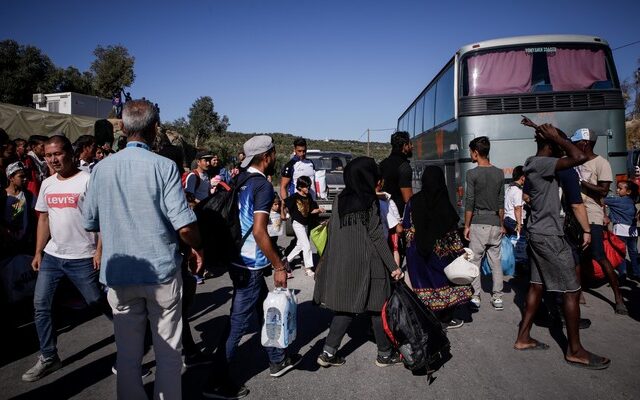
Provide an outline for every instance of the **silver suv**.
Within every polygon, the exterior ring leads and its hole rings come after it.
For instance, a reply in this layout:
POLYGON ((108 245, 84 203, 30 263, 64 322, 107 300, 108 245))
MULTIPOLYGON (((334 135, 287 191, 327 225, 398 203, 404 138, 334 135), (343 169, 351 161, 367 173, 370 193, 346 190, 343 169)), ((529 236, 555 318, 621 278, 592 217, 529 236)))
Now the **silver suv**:
POLYGON ((330 214, 334 198, 344 189, 344 181, 342 173, 347 164, 352 158, 352 153, 332 151, 308 150, 306 156, 314 165, 315 171, 324 171, 326 184, 326 190, 322 193, 318 193, 317 200, 318 204, 324 208, 330 214))
MULTIPOLYGON (((347 164, 352 158, 352 153, 332 151, 308 150, 306 156, 314 165, 314 169, 316 172, 316 179, 318 179, 318 172, 322 171, 325 175, 326 189, 321 193, 317 194, 316 203, 325 209, 325 213, 320 214, 320 219, 329 218, 331 215, 332 205, 335 198, 344 188, 343 171, 347 164)), ((291 219, 288 219, 285 226, 285 231, 287 236, 295 236, 291 224, 291 219)))

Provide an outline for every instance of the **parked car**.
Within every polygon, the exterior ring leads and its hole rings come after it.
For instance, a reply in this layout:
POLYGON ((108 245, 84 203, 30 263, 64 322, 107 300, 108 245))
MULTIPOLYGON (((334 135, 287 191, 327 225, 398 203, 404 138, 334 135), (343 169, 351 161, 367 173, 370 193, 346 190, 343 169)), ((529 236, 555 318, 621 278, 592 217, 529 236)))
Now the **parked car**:
MULTIPOLYGON (((352 158, 352 154, 347 152, 312 150, 308 150, 306 156, 308 160, 312 161, 316 174, 316 190, 317 196, 316 201, 320 207, 324 208, 325 212, 320 215, 320 219, 325 219, 330 218, 333 201, 338 194, 344 189, 343 171, 347 164, 352 158)), ((286 222, 286 232, 287 236, 294 236, 290 219, 286 222)))

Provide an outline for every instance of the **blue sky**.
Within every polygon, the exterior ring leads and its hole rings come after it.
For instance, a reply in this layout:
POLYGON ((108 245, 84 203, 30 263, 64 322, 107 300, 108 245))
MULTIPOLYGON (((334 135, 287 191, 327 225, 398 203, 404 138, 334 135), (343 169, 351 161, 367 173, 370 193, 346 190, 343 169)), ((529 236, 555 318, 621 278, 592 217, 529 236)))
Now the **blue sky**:
MULTIPOLYGON (((230 116, 230 130, 245 132, 284 132, 312 138, 358 139, 366 129, 394 128, 400 114, 460 46, 481 40, 515 35, 569 33, 596 35, 607 40, 612 48, 639 40, 640 0, 595 0, 480 1, 290 0, 81 1, 3 0, 0 6, 3 22, 0 26, 0 40, 9 38, 39 47, 60 67, 74 66, 83 71, 89 68, 96 45, 123 44, 135 58, 136 81, 130 91, 134 97, 146 97, 160 104, 163 121, 187 115, 189 107, 197 97, 207 95, 214 99, 216 111, 230 116)), ((614 52, 620 79, 631 78, 640 57, 640 43, 614 52)), ((374 132, 372 139, 386 141, 390 132, 374 132)))

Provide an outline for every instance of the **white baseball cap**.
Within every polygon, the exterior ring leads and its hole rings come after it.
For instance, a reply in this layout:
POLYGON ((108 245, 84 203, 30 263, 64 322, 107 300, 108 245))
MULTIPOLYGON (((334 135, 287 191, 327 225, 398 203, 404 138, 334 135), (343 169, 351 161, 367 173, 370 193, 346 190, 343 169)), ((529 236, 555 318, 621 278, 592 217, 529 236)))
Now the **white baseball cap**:
POLYGON ((594 131, 590 129, 586 128, 580 128, 574 132, 573 136, 571 136, 570 140, 575 143, 576 142, 580 142, 578 141, 585 140, 595 142, 597 138, 597 137, 594 131))

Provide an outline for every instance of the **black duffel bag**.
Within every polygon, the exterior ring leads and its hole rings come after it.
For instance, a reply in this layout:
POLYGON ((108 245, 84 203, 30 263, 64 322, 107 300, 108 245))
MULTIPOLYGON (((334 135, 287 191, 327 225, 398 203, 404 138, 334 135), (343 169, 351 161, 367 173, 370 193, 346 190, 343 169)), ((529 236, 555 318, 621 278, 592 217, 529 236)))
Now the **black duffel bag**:
POLYGON ((449 356, 450 344, 445 331, 435 314, 429 309, 425 305, 403 280, 394 282, 394 289, 392 294, 383 306, 382 315, 383 325, 386 333, 390 340, 401 355, 405 367, 413 371, 424 369, 447 360, 449 356))

